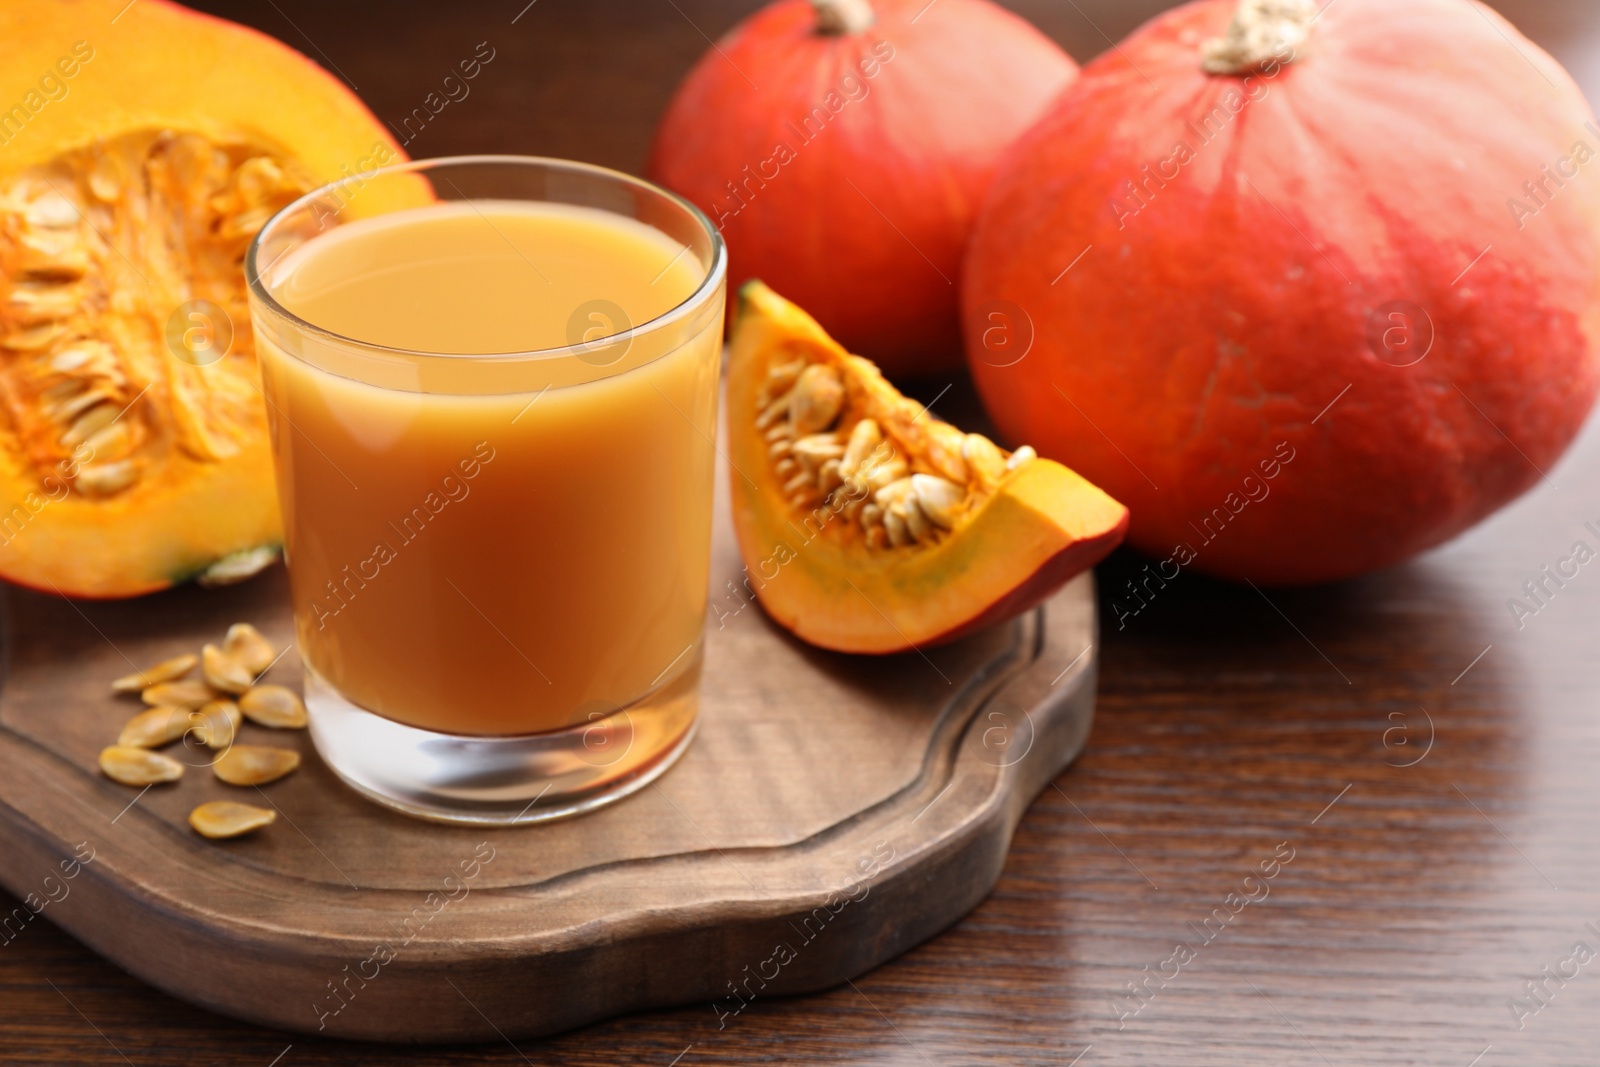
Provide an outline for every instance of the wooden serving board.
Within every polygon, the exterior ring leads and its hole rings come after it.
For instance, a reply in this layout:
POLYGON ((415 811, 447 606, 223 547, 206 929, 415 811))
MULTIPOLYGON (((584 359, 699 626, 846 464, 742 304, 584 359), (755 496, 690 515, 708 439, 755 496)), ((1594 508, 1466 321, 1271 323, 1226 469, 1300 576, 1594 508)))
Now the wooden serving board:
MULTIPOLYGON (((241 740, 295 745, 306 757, 301 770, 259 792, 220 784, 197 754, 171 750, 195 764, 179 783, 138 792, 100 777, 95 759, 138 705, 109 691, 110 678, 216 639, 232 621, 253 621, 278 643, 290 643, 291 625, 281 568, 228 591, 186 588, 128 603, 76 603, 11 589, 5 596, 6 679, 0 694, 0 883, 97 951, 166 992, 218 1012, 285 1029, 376 1040, 442 1042, 550 1033, 635 1009, 699 1002, 720 1018, 756 998, 822 989, 864 972, 951 925, 991 891, 1024 807, 1080 751, 1092 719, 1096 656, 1092 577, 1085 574, 1025 618, 944 648, 882 659, 822 653, 794 640, 728 591, 742 576, 724 502, 719 502, 713 593, 699 735, 677 767, 637 794, 590 816, 513 830, 456 828, 415 821, 370 803, 340 784, 317 758, 307 735, 246 727, 241 740), (195 804, 230 798, 278 808, 279 822, 253 837, 215 844, 196 836, 185 822, 195 804)), ((298 686, 301 665, 290 652, 268 679, 298 686)))

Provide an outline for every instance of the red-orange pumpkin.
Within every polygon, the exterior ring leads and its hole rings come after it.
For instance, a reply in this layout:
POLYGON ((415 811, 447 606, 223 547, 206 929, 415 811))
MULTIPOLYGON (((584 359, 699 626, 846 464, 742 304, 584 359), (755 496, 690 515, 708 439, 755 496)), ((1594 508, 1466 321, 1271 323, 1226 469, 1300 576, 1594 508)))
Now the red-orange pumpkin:
POLYGON ((690 72, 666 111, 654 141, 650 177, 698 204, 722 231, 730 250, 730 294, 747 278, 759 277, 808 309, 846 348, 875 360, 890 377, 926 375, 960 366, 957 286, 962 251, 998 158, 1077 74, 1073 61, 1029 24, 984 0, 801 0, 779 0, 733 29, 690 72))
POLYGON ((1248 0, 1236 14, 1234 0, 1203 0, 1159 17, 1093 65, 1001 167, 968 252, 964 293, 969 359, 992 417, 1005 434, 1069 464, 1131 506, 1133 543, 1172 564, 1260 582, 1299 583, 1339 578, 1392 564, 1457 534, 1532 486, 1562 453, 1588 414, 1600 383, 1600 129, 1569 75, 1499 16, 1474 0, 1339 0, 1318 17, 1310 0, 1248 0))

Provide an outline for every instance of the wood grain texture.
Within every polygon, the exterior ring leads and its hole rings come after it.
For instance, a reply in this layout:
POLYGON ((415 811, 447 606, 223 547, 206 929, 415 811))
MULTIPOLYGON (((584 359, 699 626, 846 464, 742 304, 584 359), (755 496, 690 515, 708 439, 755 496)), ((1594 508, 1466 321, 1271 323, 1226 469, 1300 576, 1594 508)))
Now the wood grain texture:
MULTIPOLYGON (((140 791, 104 780, 95 760, 140 702, 110 693, 108 679, 214 640, 234 621, 250 620, 283 646, 292 634, 286 579, 278 570, 234 590, 184 588, 134 603, 78 604, 16 590, 6 594, 7 679, 0 695, 0 883, 29 901, 0 936, 20 939, 37 911, 155 986, 203 1006, 260 1023, 329 1036, 417 1042, 547 1034, 638 1008, 701 1002, 734 1019, 755 999, 824 988, 860 974, 950 925, 990 892, 1016 823, 1031 800, 1081 748, 1092 720, 1095 666, 1093 577, 1084 574, 1026 617, 943 648, 875 660, 821 652, 799 643, 732 593, 707 631, 698 738, 670 774, 634 796, 584 817, 510 831, 448 827, 404 817, 360 798, 317 759, 306 735, 245 726, 240 741, 302 749, 303 769, 260 790, 228 787, 209 772, 216 754, 196 742, 165 750, 190 768, 180 782, 140 791), (186 827, 190 809, 211 800, 241 800, 278 811, 278 824, 237 842, 209 843, 186 827)), ((735 587, 743 574, 723 491, 719 493, 712 587, 735 587)), ((267 678, 299 687, 299 658, 289 652, 267 678)))
MULTIPOLYGON (((1146 1065, 1419 1064, 1442 1067, 1593 1064, 1600 1042, 1600 972, 1590 963, 1519 1030, 1506 1004, 1541 967, 1557 966, 1600 914, 1594 841, 1600 828, 1600 674, 1596 654, 1600 576, 1587 570, 1519 630, 1505 603, 1600 518, 1600 435, 1593 426, 1544 485, 1458 542, 1401 568, 1347 584, 1268 596, 1183 575, 1121 629, 1105 614, 1097 721, 1085 753, 1023 817, 995 893, 952 930, 852 983, 810 996, 761 1000, 722 1027, 709 1005, 638 1014, 553 1038, 419 1051, 304 1039, 197 1012, 124 974, 43 921, 0 950, 0 1060, 8 1064, 89 1064, 364 1065, 773 1063, 1146 1065), (1114 998, 1163 962, 1281 841, 1296 858, 1135 1016, 1119 1021, 1114 998)), ((491 38, 503 57, 411 147, 418 155, 487 150, 561 153, 637 170, 666 93, 712 37, 755 3, 730 0, 540 0, 511 28, 525 0, 481 5, 394 4, 375 24, 372 5, 243 0, 209 7, 258 26, 344 70, 382 117, 397 120, 477 41, 491 38)), ((1568 65, 1593 99, 1600 98, 1600 13, 1589 0, 1507 0, 1495 6, 1568 65)), ((1015 5, 1083 60, 1099 53, 1164 3, 1154 0, 1026 0, 1015 5)), ((1122 553, 1099 570, 1103 613, 1145 561, 1122 553)), ((959 388, 938 405, 951 416, 959 388)))

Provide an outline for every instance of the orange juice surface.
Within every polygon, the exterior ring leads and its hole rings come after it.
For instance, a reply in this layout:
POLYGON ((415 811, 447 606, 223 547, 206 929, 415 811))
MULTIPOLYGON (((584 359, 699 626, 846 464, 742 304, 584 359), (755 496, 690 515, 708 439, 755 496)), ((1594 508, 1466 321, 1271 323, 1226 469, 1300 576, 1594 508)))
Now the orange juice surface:
POLYGON ((310 330, 284 338, 258 337, 273 435, 299 644, 309 665, 353 703, 397 721, 449 734, 516 735, 568 727, 623 708, 695 665, 707 592, 720 317, 691 335, 637 337, 624 351, 471 359, 486 354, 535 352, 614 333, 617 318, 641 325, 683 304, 706 278, 699 257, 644 223, 590 209, 505 201, 468 201, 415 208, 339 226, 297 248, 274 271, 273 295, 295 316, 334 335, 402 351, 350 356, 348 346, 310 330))

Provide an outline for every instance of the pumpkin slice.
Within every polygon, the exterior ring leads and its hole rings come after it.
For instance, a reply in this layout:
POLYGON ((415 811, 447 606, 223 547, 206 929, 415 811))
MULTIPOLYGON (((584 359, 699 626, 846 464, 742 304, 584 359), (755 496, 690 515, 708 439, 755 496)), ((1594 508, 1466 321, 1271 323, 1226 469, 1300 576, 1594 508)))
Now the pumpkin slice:
POLYGON ((221 581, 248 576, 274 559, 281 539, 269 446, 246 301, 242 259, 250 239, 273 212, 321 183, 404 158, 387 132, 339 81, 302 56, 258 33, 157 0, 84 0, 71 4, 7 4, 0 8, 0 102, 18 104, 0 118, 0 576, 43 590, 88 597, 121 597, 152 591, 195 576, 221 581))
POLYGON ((751 587, 773 619, 804 640, 825 648, 858 653, 891 653, 946 642, 1030 610, 1072 577, 1102 559, 1123 539, 1128 510, 1070 469, 1023 448, 1008 454, 982 435, 963 433, 897 392, 868 360, 846 353, 809 315, 756 280, 742 287, 726 382, 734 520, 751 587))

